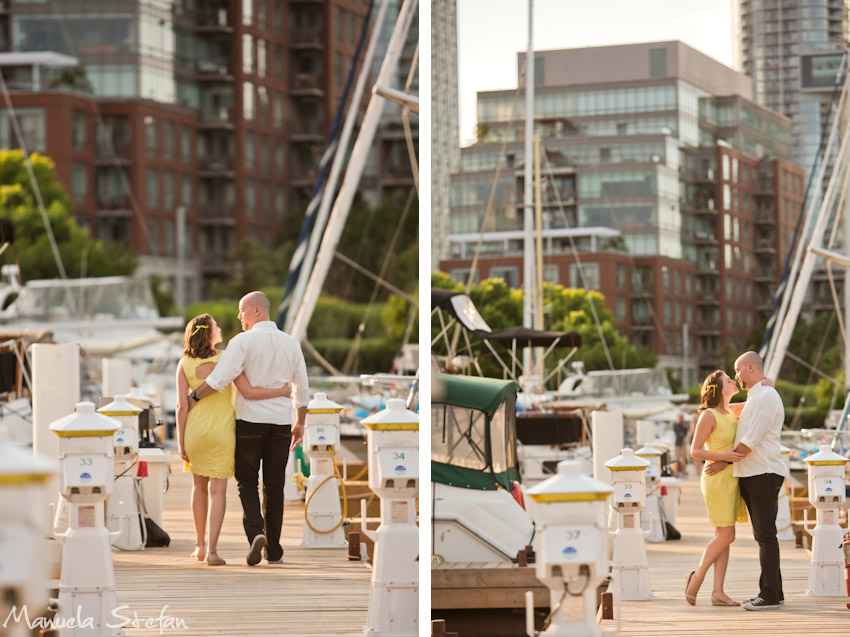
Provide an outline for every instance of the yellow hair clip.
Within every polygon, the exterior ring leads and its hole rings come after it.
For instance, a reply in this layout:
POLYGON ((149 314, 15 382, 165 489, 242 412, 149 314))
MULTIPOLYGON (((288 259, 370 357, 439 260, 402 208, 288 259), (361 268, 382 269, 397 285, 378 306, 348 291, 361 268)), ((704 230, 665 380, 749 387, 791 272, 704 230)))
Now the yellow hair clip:
POLYGON ((705 389, 708 390, 712 390, 712 395, 714 394, 714 390, 716 390, 717 386, 716 384, 709 384, 711 385, 707 385, 705 389))
POLYGON ((196 326, 190 337, 195 335, 200 329, 208 329, 210 325, 196 325, 196 326))

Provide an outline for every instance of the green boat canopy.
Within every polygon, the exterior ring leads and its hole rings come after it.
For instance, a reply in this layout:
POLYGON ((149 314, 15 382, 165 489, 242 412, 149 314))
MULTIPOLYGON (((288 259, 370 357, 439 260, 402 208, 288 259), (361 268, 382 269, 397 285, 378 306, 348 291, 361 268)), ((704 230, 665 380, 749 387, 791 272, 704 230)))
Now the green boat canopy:
POLYGON ((517 393, 518 387, 515 381, 478 377, 470 377, 457 375, 439 374, 434 377, 432 402, 442 403, 484 411, 491 417, 508 396, 517 393))
POLYGON ((487 490, 502 488, 513 490, 513 482, 520 479, 516 454, 516 401, 517 384, 513 381, 441 374, 434 377, 432 386, 431 437, 432 481, 456 487, 487 490))

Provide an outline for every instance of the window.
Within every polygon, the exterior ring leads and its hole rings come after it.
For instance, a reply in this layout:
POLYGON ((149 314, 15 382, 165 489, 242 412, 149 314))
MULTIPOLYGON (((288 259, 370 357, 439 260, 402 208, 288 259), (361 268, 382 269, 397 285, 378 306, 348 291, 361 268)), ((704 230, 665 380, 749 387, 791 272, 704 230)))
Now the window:
POLYGON ((245 181, 245 200, 246 212, 249 217, 253 217, 255 213, 255 192, 254 181, 249 179, 245 181))
POLYGON ((150 158, 154 158, 158 155, 157 132, 157 124, 156 119, 151 116, 146 116, 144 120, 145 128, 146 148, 147 156, 150 158))
POLYGON ((181 200, 181 204, 185 207, 187 212, 192 208, 192 177, 188 173, 183 175, 181 183, 182 189, 181 200))
POLYGON ((285 104, 283 95, 279 93, 272 93, 273 101, 272 107, 273 113, 273 126, 278 128, 283 126, 284 118, 284 110, 285 104))
POLYGON ((624 289, 626 284, 626 268, 624 264, 618 263, 616 266, 615 274, 616 282, 616 289, 624 289))
POLYGON ((266 41, 262 39, 257 39, 257 75, 262 78, 266 76, 267 62, 267 54, 266 41))
POLYGON ((191 133, 189 127, 185 126, 181 128, 181 161, 186 164, 191 163, 191 133))
POLYGON ((85 114, 79 111, 73 111, 72 118, 72 147, 74 151, 84 151, 87 137, 86 132, 87 122, 85 114))
POLYGON ((544 264, 542 274, 543 281, 555 284, 559 284, 559 266, 556 264, 544 264))
POLYGON ((246 131, 245 136, 245 167, 248 169, 253 169, 255 165, 255 159, 254 136, 253 132, 249 131, 246 131))
POLYGON ((158 180, 158 175, 156 169, 148 169, 147 180, 147 203, 149 208, 159 208, 158 180))
POLYGON ((279 220, 283 220, 285 213, 285 195, 283 187, 278 187, 275 197, 275 208, 277 213, 277 217, 279 220))
POLYGON ((163 148, 164 159, 167 161, 173 161, 174 157, 174 126, 172 122, 164 122, 163 125, 164 130, 163 141, 163 148))
POLYGON ((278 173, 283 173, 285 165, 284 144, 282 140, 278 140, 276 147, 275 154, 275 168, 278 173))
POLYGON ((250 121, 254 120, 255 114, 254 88, 252 84, 246 81, 243 85, 243 116, 245 120, 250 121))
POLYGON ((668 75, 667 62, 667 50, 662 48, 658 49, 649 49, 649 78, 665 77, 668 75))
POLYGON ((242 0, 242 10, 243 24, 251 26, 254 22, 254 5, 253 7, 254 0, 242 0))
POLYGON ((545 59, 540 57, 535 57, 534 64, 534 81, 535 87, 545 85, 544 65, 545 59))
POLYGON ((163 208, 167 210, 172 210, 174 207, 174 177, 173 173, 169 171, 165 171, 163 174, 163 208))
POLYGON ((513 288, 517 288, 519 284, 518 281, 518 266, 495 266, 490 268, 489 278, 499 278, 503 279, 508 287, 513 288))
POLYGON ((249 34, 243 34, 243 73, 251 73, 255 71, 253 37, 249 34))
POLYGON ((72 189, 73 199, 75 203, 84 203, 87 197, 88 191, 88 170, 85 164, 74 162, 72 170, 72 189))
POLYGON ((581 288, 595 290, 599 290, 599 264, 594 261, 589 263, 575 264, 570 267, 570 288, 581 288))
POLYGON ((626 319, 626 298, 619 296, 616 299, 616 319, 621 322, 624 322, 626 319))

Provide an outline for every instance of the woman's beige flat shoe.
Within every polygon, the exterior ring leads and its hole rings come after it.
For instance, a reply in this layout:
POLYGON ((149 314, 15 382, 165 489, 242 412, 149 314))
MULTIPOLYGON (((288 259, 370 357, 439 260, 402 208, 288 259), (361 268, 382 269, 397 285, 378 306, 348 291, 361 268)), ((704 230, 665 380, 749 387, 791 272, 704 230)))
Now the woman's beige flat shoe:
POLYGON ((740 603, 729 598, 725 594, 722 590, 716 590, 712 592, 711 598, 711 602, 713 606, 724 606, 735 607, 740 606, 740 603), (722 594, 728 599, 721 599, 716 596, 717 592, 722 594))
POLYGON ((211 548, 206 557, 206 561, 208 565, 213 566, 217 566, 226 565, 226 561, 218 555, 216 551, 211 548))
MULTIPOLYGON (((688 592, 690 588, 691 582, 692 580, 696 580, 701 585, 704 580, 696 577, 695 575, 695 571, 692 571, 688 576, 686 584, 685 595, 686 600, 690 606, 696 606, 696 592, 692 595, 688 592)), ((698 593, 699 588, 698 586, 697 593, 698 593)))

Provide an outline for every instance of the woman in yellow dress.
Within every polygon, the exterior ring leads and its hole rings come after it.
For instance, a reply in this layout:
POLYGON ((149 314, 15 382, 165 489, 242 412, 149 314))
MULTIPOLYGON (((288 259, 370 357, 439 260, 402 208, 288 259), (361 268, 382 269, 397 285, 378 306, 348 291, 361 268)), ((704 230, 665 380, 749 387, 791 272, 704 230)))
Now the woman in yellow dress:
MULTIPOLYGON (((177 370, 177 400, 176 415, 179 452, 184 461, 184 471, 193 473, 192 507, 196 539, 195 549, 191 557, 212 566, 225 565, 225 561, 217 553, 217 546, 226 508, 226 481, 234 475, 235 455, 235 413, 233 405, 233 387, 211 395, 188 411, 188 394, 199 387, 213 370, 221 355, 214 347, 222 341, 220 328, 209 314, 202 314, 192 319, 186 327, 183 356, 177 370), (209 546, 205 548, 205 526, 209 512, 209 546)), ((253 400, 292 395, 290 385, 275 389, 256 388, 250 384, 243 373, 232 383, 246 399, 253 400)))
POLYGON ((741 496, 737 478, 732 475, 732 463, 742 459, 745 455, 732 451, 737 429, 737 420, 745 403, 730 404, 731 399, 738 391, 735 381, 721 370, 716 370, 707 377, 702 385, 700 414, 697 422, 691 447, 691 458, 709 462, 726 461, 727 467, 711 475, 703 471, 701 478, 701 490, 703 494, 710 523, 715 528, 715 535, 705 548, 697 569, 689 574, 686 586, 686 601, 695 606, 697 594, 710 566, 714 564, 714 584, 711 596, 712 605, 723 606, 737 606, 741 605, 724 594, 723 587, 729 559, 730 547, 735 537, 735 522, 747 522, 746 509, 741 496))

